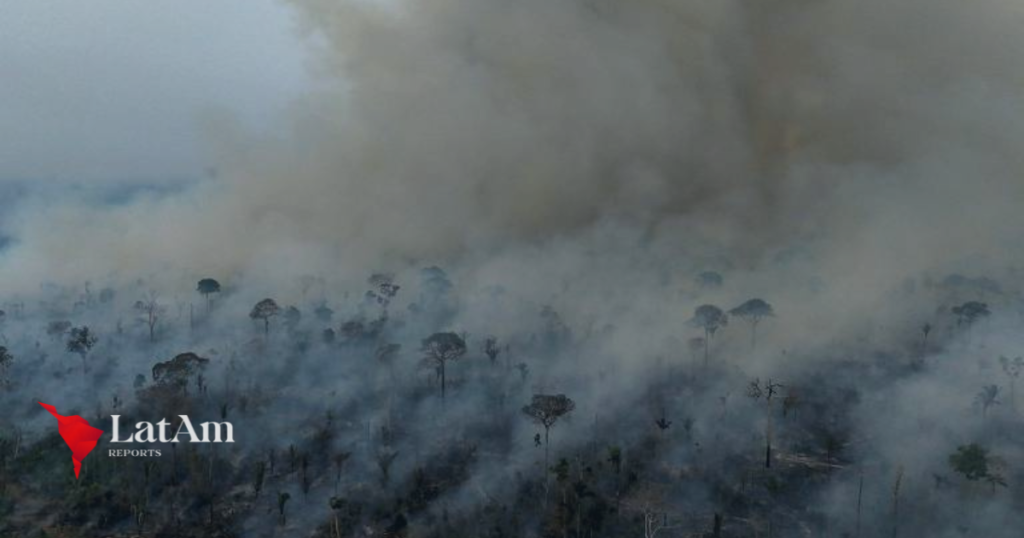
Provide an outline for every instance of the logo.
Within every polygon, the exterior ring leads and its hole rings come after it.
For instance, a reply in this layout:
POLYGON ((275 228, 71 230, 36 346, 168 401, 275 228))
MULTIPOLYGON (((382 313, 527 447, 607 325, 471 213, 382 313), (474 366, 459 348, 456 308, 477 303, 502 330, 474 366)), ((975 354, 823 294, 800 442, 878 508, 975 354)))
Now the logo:
POLYGON ((227 422, 204 422, 200 424, 202 435, 200 436, 187 415, 179 415, 181 421, 172 438, 168 436, 168 426, 172 425, 165 418, 155 424, 148 422, 140 422, 136 424, 137 432, 125 438, 120 438, 120 415, 111 415, 113 426, 111 443, 125 443, 142 442, 178 443, 182 434, 188 435, 190 442, 203 443, 209 443, 234 442, 232 424, 227 422), (211 432, 214 436, 211 441, 211 432))
POLYGON ((103 433, 102 430, 92 427, 85 419, 78 415, 70 416, 63 416, 58 414, 54 406, 39 402, 46 410, 58 420, 58 432, 72 452, 72 458, 76 481, 79 477, 82 461, 96 446, 103 433))
MULTIPOLYGON (((136 432, 121 439, 120 415, 111 415, 112 429, 111 443, 178 443, 183 441, 179 437, 186 436, 191 443, 234 443, 234 430, 231 422, 204 422, 195 427, 187 415, 178 415, 181 421, 170 436, 169 427, 172 423, 163 418, 155 424, 144 421, 136 424, 136 432)), ((81 416, 63 416, 58 414, 54 406, 41 402, 37 402, 58 420, 59 433, 72 452, 72 458, 76 479, 79 478, 82 462, 87 455, 92 452, 105 432, 93 427, 81 416)), ((161 456, 160 449, 109 449, 109 457, 140 456, 161 456)))

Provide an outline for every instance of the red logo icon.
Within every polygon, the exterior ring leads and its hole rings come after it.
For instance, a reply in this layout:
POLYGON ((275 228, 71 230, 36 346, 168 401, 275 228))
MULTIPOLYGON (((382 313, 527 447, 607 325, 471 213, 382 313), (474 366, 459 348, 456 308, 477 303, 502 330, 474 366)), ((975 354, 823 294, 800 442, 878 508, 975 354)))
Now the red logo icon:
POLYGON ((39 402, 47 410, 58 420, 58 432, 71 450, 76 479, 78 479, 82 462, 87 455, 94 449, 104 431, 93 427, 81 416, 63 416, 57 413, 54 406, 39 402))

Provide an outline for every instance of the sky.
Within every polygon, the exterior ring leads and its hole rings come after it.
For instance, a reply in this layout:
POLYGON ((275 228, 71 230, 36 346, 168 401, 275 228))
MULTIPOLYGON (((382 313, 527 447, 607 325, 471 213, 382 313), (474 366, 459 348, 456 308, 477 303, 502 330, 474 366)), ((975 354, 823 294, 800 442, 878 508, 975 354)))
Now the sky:
POLYGON ((269 131, 306 84, 304 48, 290 9, 275 0, 3 0, 0 4, 0 182, 49 181, 93 183, 106 181, 151 183, 202 178, 214 165, 208 152, 202 128, 210 117, 233 116, 254 132, 269 131))

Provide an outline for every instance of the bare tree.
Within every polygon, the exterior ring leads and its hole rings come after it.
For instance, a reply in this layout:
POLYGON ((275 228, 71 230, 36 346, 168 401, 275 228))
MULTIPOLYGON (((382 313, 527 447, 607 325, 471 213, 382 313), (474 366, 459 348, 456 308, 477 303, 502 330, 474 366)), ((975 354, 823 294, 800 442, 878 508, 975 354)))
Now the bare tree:
POLYGON ((549 432, 552 426, 562 417, 575 409, 575 403, 564 394, 552 395, 537 394, 533 396, 531 403, 523 407, 522 411, 534 421, 544 427, 545 461, 545 470, 548 466, 549 452, 549 432))
POLYGON ((165 310, 158 302, 157 294, 151 291, 145 298, 136 302, 134 306, 135 310, 139 312, 143 320, 147 324, 149 331, 149 336, 150 342, 155 342, 155 329, 160 317, 165 310))
POLYGON ((465 355, 467 348, 465 340, 457 334, 452 332, 438 332, 423 340, 421 349, 425 355, 425 360, 436 368, 441 382, 441 396, 443 402, 446 394, 446 364, 450 361, 458 360, 465 355))
POLYGON ((771 460, 773 429, 773 422, 772 403, 775 396, 784 385, 773 382, 770 378, 763 386, 758 378, 750 383, 748 390, 748 395, 755 400, 763 399, 766 404, 767 419, 766 430, 765 468, 771 468, 771 460))
POLYGON ((661 532, 670 530, 679 527, 680 523, 670 520, 667 502, 665 501, 664 486, 653 484, 644 484, 624 502, 625 507, 639 515, 644 528, 644 538, 657 538, 661 532))

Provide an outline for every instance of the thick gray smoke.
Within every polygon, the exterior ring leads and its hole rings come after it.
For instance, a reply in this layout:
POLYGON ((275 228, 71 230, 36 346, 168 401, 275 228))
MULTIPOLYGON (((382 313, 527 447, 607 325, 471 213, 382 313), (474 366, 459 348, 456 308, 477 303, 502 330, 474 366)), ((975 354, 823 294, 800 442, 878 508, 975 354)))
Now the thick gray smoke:
MULTIPOLYGON (((906 467, 911 512, 930 514, 955 494, 927 492, 928 474, 942 468, 953 447, 981 438, 1011 462, 1021 460, 1013 443, 970 415, 972 394, 999 376, 994 357, 1022 353, 1015 328, 1024 223, 1024 113, 1019 97, 1024 78, 1024 14, 1014 1, 884 0, 290 0, 310 41, 317 82, 273 139, 252 138, 224 118, 210 118, 209 137, 219 157, 219 175, 183 190, 113 205, 49 191, 4 219, 14 241, 0 260, 0 293, 23 297, 44 281, 117 286, 120 305, 107 307, 104 331, 116 342, 144 333, 130 326, 122 337, 116 313, 152 287, 178 315, 164 319, 167 336, 153 347, 111 346, 113 390, 129 393, 125 373, 145 372, 155 353, 168 358, 186 345, 220 350, 218 376, 236 382, 225 358, 236 353, 256 372, 236 383, 259 397, 263 380, 279 398, 259 420, 263 439, 300 442, 291 415, 308 418, 341 408, 347 444, 397 414, 408 431, 395 475, 408 479, 421 448, 494 403, 475 365, 460 372, 466 387, 444 415, 416 395, 429 392, 431 375, 415 369, 418 339, 436 330, 467 331, 475 348, 487 333, 528 351, 514 357, 533 369, 509 400, 542 391, 571 393, 578 403, 577 419, 559 430, 565 447, 597 430, 625 445, 648 434, 652 421, 638 406, 671 380, 689 392, 664 391, 677 425, 669 459, 711 474, 730 467, 718 454, 758 446, 763 410, 741 393, 752 377, 780 377, 805 391, 810 415, 825 407, 856 428, 846 453, 871 479, 864 519, 884 521, 896 466, 906 467), (245 317, 254 302, 269 295, 310 312, 319 298, 339 309, 335 322, 375 315, 357 301, 373 271, 394 271, 403 287, 386 335, 403 344, 398 411, 371 406, 389 386, 383 369, 371 375, 355 350, 322 344, 298 353, 284 336, 255 340, 245 317), (699 333, 685 322, 706 301, 729 307, 762 296, 779 310, 752 351, 740 319, 714 339, 718 378, 701 379, 687 345, 699 333), (456 286, 453 312, 424 315, 416 268, 442 265, 456 286), (208 275, 226 284, 207 326, 188 333, 188 304, 197 279, 208 275), (951 302, 990 299, 999 316, 969 333, 954 324, 951 302), (1003 289, 942 287, 949 273, 1012 279, 1003 289), (560 315, 573 339, 570 347, 537 343, 560 315), (701 271, 719 271, 728 285, 701 287, 692 278, 701 271), (935 324, 934 348, 917 342, 920 325, 935 324), (695 419, 693 438, 678 433, 685 418, 695 419), (317 284, 295 285, 303 274, 325 279, 317 284)), ((467 512, 480 508, 479 491, 540 466, 531 450, 532 425, 508 427, 505 461, 481 464, 443 501, 467 512)), ((849 470, 807 500, 849 530, 857 475, 849 470)), ((319 487, 302 522, 306 530, 322 523, 329 487, 319 487)), ((719 509, 702 490, 686 499, 705 515, 719 509)), ((1009 502, 999 498, 984 509, 1013 522, 1009 502)), ((791 440, 812 437, 781 426, 779 446, 791 440)), ((375 475, 367 439, 359 472, 375 475)), ((268 535, 257 512, 247 535, 268 535)), ((523 418, 503 400, 495 416, 523 418)), ((304 331, 323 330, 306 315, 304 331)))
POLYGON ((320 85, 295 107, 292 119, 274 140, 252 140, 223 121, 211 121, 210 135, 221 157, 221 177, 179 195, 114 208, 67 199, 27 205, 11 223, 19 245, 4 256, 5 288, 23 291, 44 276, 65 281, 102 277, 115 268, 122 278, 155 271, 279 276, 303 273, 364 275, 369 269, 416 260, 452 260, 469 253, 575 236, 602 222, 641 229, 643 240, 726 249, 733 261, 754 268, 779 249, 799 248, 813 252, 819 271, 856 278, 851 287, 989 254, 1018 252, 1022 161, 1016 149, 1023 139, 1018 91, 1024 71, 1019 53, 1020 11, 1009 1, 967 7, 958 2, 712 1, 504 1, 334 2, 295 0, 294 5, 311 37, 320 85))

